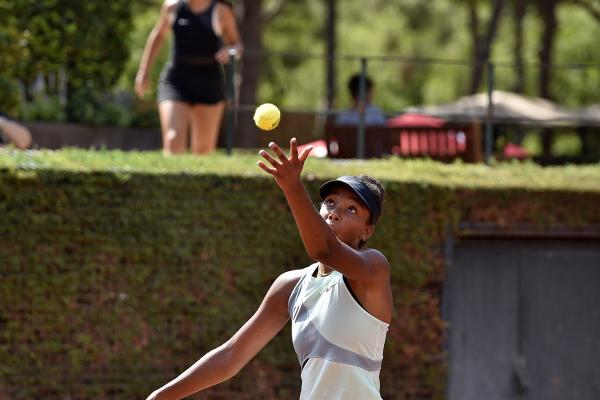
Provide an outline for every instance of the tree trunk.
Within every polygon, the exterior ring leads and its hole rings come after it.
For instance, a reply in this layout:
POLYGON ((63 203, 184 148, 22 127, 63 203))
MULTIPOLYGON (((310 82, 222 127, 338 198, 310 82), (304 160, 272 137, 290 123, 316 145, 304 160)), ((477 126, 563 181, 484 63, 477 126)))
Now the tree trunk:
POLYGON ((505 0, 494 0, 492 14, 489 21, 485 35, 480 35, 479 30, 479 21, 476 2, 472 1, 469 2, 470 19, 471 31, 473 39, 473 60, 474 64, 470 92, 468 93, 473 94, 478 91, 483 79, 484 69, 486 64, 489 60, 491 49, 500 21, 505 0))
POLYGON ((335 78, 336 80, 336 62, 335 58, 336 50, 336 26, 337 14, 336 12, 337 4, 336 0, 328 0, 327 3, 328 8, 326 24, 327 48, 327 59, 326 63, 327 75, 327 110, 331 109, 335 107, 336 91, 335 78))
POLYGON ((479 24, 479 18, 477 10, 477 4, 471 0, 469 3, 469 19, 472 42, 473 56, 473 67, 471 83, 471 87, 468 94, 476 93, 483 73, 482 68, 479 64, 480 45, 479 24))
POLYGON ((526 0, 514 0, 513 18, 514 22, 514 45, 513 49, 515 69, 515 80, 513 88, 513 91, 517 93, 523 93, 525 84, 525 75, 523 65, 523 51, 524 39, 523 22, 526 12, 526 0))
MULTIPOLYGON (((552 77, 552 71, 551 66, 554 41, 557 28, 556 8, 559 0, 538 0, 538 8, 543 24, 543 30, 541 40, 541 47, 539 51, 539 62, 540 66, 539 81, 539 95, 543 98, 552 99, 552 95, 550 86, 552 77)), ((541 133, 542 149, 542 159, 546 160, 551 157, 551 151, 553 135, 553 130, 549 128, 544 128, 541 133)))
POLYGON ((557 27, 556 8, 559 0, 538 0, 538 8, 543 25, 543 30, 541 40, 541 47, 538 54, 540 67, 539 84, 539 95, 544 98, 552 99, 550 87, 552 70, 550 65, 552 62, 552 56, 557 27))
MULTIPOLYGON (((236 3, 236 5, 241 5, 240 35, 245 47, 245 54, 241 65, 242 79, 239 96, 239 104, 247 106, 256 104, 256 96, 258 85, 262 71, 262 65, 261 54, 263 50, 262 35, 262 0, 243 0, 245 1, 236 3)), ((236 147, 256 147, 256 128, 252 121, 251 112, 246 111, 242 111, 238 117, 234 145, 236 147)))

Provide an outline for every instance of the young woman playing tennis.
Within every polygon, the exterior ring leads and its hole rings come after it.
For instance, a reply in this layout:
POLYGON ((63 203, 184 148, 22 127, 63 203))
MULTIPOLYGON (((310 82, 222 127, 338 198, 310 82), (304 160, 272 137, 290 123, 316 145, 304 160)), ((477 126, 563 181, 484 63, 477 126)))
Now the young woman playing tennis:
POLYGON ((323 200, 320 211, 316 210, 300 178, 304 163, 312 149, 308 147, 299 155, 296 140, 291 139, 289 157, 274 143, 268 144, 274 155, 264 150, 259 153, 265 160, 258 162, 259 167, 272 176, 285 195, 307 252, 316 262, 307 268, 285 272, 275 280, 255 314, 224 344, 209 352, 179 376, 151 394, 148 399, 180 399, 235 376, 282 328, 291 319, 293 344, 300 363, 302 384, 300 399, 355 400, 379 399, 379 373, 382 361, 384 343, 392 313, 392 295, 390 281, 390 266, 387 260, 379 251, 365 247, 366 242, 373 233, 382 209, 384 190, 379 181, 367 176, 344 176, 326 183, 319 189, 323 200))

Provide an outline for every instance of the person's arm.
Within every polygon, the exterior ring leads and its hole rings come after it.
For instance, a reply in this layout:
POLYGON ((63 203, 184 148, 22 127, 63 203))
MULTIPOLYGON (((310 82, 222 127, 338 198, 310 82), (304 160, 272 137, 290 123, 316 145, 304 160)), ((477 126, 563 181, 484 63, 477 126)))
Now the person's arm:
POLYGON ((31 135, 28 129, 24 126, 18 123, 0 115, 0 129, 8 141, 16 147, 20 149, 27 149, 31 144, 32 140, 31 135))
POLYGON ((260 160, 258 164, 261 168, 274 177, 276 182, 285 194, 307 252, 310 257, 335 269, 351 280, 370 286, 382 287, 389 283, 390 266, 386 258, 379 252, 373 249, 361 250, 356 250, 339 240, 315 208, 300 178, 304 163, 313 147, 307 147, 299 156, 295 137, 290 142, 290 157, 288 158, 276 144, 271 142, 269 146, 275 153, 278 159, 273 158, 267 151, 261 150, 259 154, 272 164, 271 168, 260 160))
POLYGON ((230 51, 234 51, 235 57, 240 57, 243 51, 243 44, 240 37, 235 15, 232 8, 230 6, 223 4, 218 4, 218 18, 223 42, 224 46, 214 55, 217 61, 223 64, 228 63, 230 58, 230 51))
POLYGON ((173 17, 173 13, 177 4, 177 0, 166 0, 162 6, 158 20, 153 29, 148 36, 135 80, 135 89, 138 96, 142 97, 145 93, 148 87, 149 79, 149 74, 156 58, 169 32, 173 17))
POLYGON ((267 293, 256 313, 240 328, 234 336, 225 343, 208 353, 176 378, 151 394, 146 400, 171 400, 180 399, 229 379, 236 375, 284 326, 289 319, 288 310, 288 299, 303 270, 295 270, 284 273, 277 278, 267 293))

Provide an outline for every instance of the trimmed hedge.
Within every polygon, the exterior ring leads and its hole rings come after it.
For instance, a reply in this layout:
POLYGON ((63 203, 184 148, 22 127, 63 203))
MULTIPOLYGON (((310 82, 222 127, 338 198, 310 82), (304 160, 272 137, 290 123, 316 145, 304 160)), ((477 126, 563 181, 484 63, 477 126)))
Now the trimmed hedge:
MULTIPOLYGON (((237 152, 234 157, 214 156, 164 158, 156 153, 87 152, 83 151, 33 152, 0 150, 0 269, 0 398, 22 399, 41 398, 79 399, 142 398, 195 361, 199 356, 228 339, 255 310, 273 280, 284 271, 309 264, 285 199, 274 183, 255 168, 256 155, 237 152)), ((598 176, 598 167, 552 169, 556 178, 545 187, 530 176, 544 176, 549 170, 527 165, 521 167, 528 178, 518 175, 518 166, 485 167, 390 160, 346 163, 312 160, 307 163, 305 179, 309 192, 316 195, 323 180, 336 175, 364 171, 383 179, 387 192, 384 214, 370 245, 383 251, 392 264, 395 310, 385 350, 381 379, 383 398, 412 399, 416 398, 441 399, 445 394, 446 360, 443 343, 444 323, 440 316, 440 294, 444 276, 441 246, 447 226, 456 227, 459 221, 490 222, 502 227, 525 222, 540 230, 557 223, 577 228, 600 223, 600 182, 586 179, 598 176), (503 177, 496 188, 488 178, 503 177), (419 181, 414 170, 422 170, 424 178, 419 181), (506 169, 516 172, 511 179, 506 169)), ((198 396, 213 399, 277 399, 298 398, 299 369, 287 327, 237 377, 198 396)))

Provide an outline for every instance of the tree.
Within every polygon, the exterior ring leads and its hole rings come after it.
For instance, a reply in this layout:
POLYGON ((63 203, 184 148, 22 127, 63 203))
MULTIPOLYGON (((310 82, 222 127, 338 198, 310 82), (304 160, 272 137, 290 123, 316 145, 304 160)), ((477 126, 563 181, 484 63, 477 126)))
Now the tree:
POLYGON ((515 69, 515 81, 513 87, 513 91, 517 93, 523 93, 525 84, 523 52, 524 38, 524 31, 523 23, 526 12, 527 0, 513 0, 513 12, 514 34, 514 38, 513 53, 515 69))
MULTIPOLYGON (((243 59, 242 71, 243 77, 240 89, 239 98, 239 103, 247 105, 252 104, 256 104, 256 95, 258 86, 262 73, 262 66, 263 64, 262 53, 264 49, 263 40, 263 28, 266 24, 280 13, 286 1, 284 0, 279 0, 268 9, 264 9, 263 0, 243 0, 235 3, 235 9, 240 21, 239 25, 240 33, 243 42, 247 53, 243 59)), ((244 147, 252 147, 256 146, 254 133, 255 129, 250 118, 242 118, 238 122, 236 139, 234 145, 244 147)))
POLYGON ((491 51, 491 47, 495 38, 505 2, 505 0, 494 0, 492 6, 492 13, 490 17, 484 33, 481 32, 477 0, 469 0, 467 5, 469 10, 470 22, 470 27, 473 43, 473 70, 470 91, 471 95, 479 90, 483 77, 484 69, 489 59, 491 51))
POLYGON ((553 71, 551 65, 554 61, 554 47, 558 30, 558 5, 571 3, 581 7, 598 21, 600 21, 600 7, 587 0, 537 0, 537 7, 539 15, 543 25, 543 28, 540 41, 541 45, 538 55, 538 61, 540 65, 539 85, 538 86, 540 96, 544 98, 553 99, 553 94, 551 90, 552 75, 553 71))
POLYGON ((600 4, 598 4, 598 2, 593 3, 592 1, 588 0, 571 0, 572 2, 573 3, 582 7, 592 16, 598 21, 600 22, 600 4))
MULTIPOLYGON (((544 98, 550 99, 554 99, 554 94, 551 90, 551 84, 553 80, 553 74, 554 50, 558 28, 558 6, 561 4, 571 3, 580 6, 598 21, 600 21, 600 9, 592 3, 586 0, 537 0, 537 7, 539 15, 543 25, 542 36, 541 36, 538 62, 540 67, 539 82, 539 95, 544 98)), ((553 131, 547 128, 542 130, 541 138, 542 140, 542 158, 550 157, 553 138, 553 131)), ((581 136, 581 132, 577 133, 581 136)))
POLYGON ((556 10, 559 0, 537 0, 538 11, 543 24, 543 29, 540 43, 539 56, 538 60, 540 65, 539 84, 539 95, 544 98, 551 99, 554 98, 550 92, 550 86, 552 70, 551 64, 553 60, 553 48, 558 25, 556 10))
MULTIPOLYGON (((34 83, 41 79, 46 81, 46 94, 56 94, 58 81, 57 76, 62 73, 66 81, 67 98, 79 90, 106 90, 113 86, 121 74, 129 52, 127 37, 132 26, 132 18, 131 7, 138 1, 122 0, 113 0, 109 3, 91 1, 55 0, 22 0, 3 3, 12 19, 11 24, 18 33, 14 40, 20 44, 18 56, 13 60, 15 71, 14 77, 22 83, 26 100, 32 100, 34 83)), ((6 27, 0 30, 6 32, 6 27)))
POLYGON ((18 70, 16 67, 21 50, 19 44, 19 40, 20 36, 16 19, 12 12, 11 1, 0 0, 0 14, 2 18, 0 25, 0 93, 3 93, 0 97, 0 111, 13 115, 17 114, 19 107, 19 94, 18 87, 15 83, 15 77, 18 70))
POLYGON ((326 64, 327 76, 327 99, 326 103, 328 109, 333 108, 335 105, 336 90, 335 86, 336 66, 335 58, 336 52, 336 42, 337 0, 327 0, 327 17, 325 22, 326 26, 327 56, 326 64))

